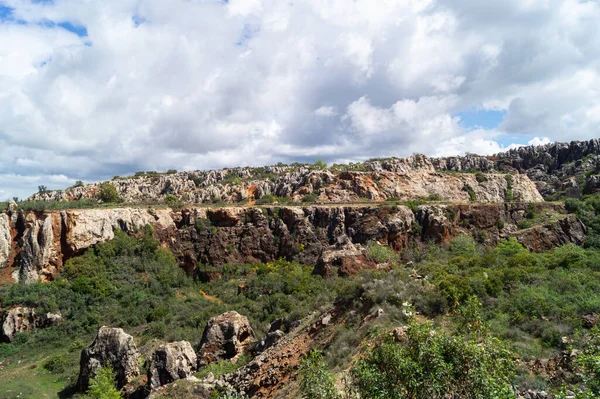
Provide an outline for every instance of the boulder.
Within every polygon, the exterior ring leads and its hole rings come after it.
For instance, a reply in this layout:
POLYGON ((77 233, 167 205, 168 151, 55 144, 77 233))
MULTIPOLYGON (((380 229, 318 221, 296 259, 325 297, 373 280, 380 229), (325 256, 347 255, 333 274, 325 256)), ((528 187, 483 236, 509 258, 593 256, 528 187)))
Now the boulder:
POLYGON ((259 354, 263 352, 267 349, 275 345, 284 337, 285 333, 280 330, 276 330, 274 331, 269 331, 266 336, 262 339, 256 347, 255 352, 259 354))
POLYGON ((79 390, 84 391, 88 388, 90 379, 95 376, 99 368, 105 365, 112 367, 116 374, 117 388, 121 388, 140 375, 139 368, 140 356, 135 344, 132 336, 127 334, 121 328, 115 328, 101 327, 93 343, 82 351, 80 362, 80 371, 77 386, 79 390))
POLYGON ((226 359, 236 362, 242 354, 249 353, 251 343, 256 341, 255 334, 247 318, 234 311, 229 311, 218 316, 211 318, 207 324, 203 334, 198 353, 198 366, 202 367, 215 362, 226 359))
POLYGON ((17 333, 25 333, 30 331, 35 328, 36 322, 35 309, 21 306, 16 306, 6 311, 2 318, 2 328, 0 332, 0 340, 11 343, 17 333))
POLYGON ((154 389, 180 379, 184 379, 192 375, 196 371, 197 357, 190 343, 186 341, 181 341, 162 345, 152 354, 152 359, 148 373, 148 382, 150 389, 154 389))

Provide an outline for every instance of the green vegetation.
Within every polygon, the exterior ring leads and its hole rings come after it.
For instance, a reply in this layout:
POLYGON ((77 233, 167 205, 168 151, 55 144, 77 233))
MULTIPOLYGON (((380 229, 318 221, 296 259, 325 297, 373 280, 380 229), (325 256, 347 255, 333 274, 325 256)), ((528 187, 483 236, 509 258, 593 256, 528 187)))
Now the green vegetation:
POLYGON ((119 203, 123 201, 119 195, 115 186, 109 183, 103 183, 99 185, 99 190, 97 194, 97 198, 101 201, 105 203, 119 203))
POLYGON ((486 337, 480 340, 459 335, 451 336, 428 323, 420 324, 413 320, 406 330, 405 342, 399 342, 394 336, 386 335, 358 361, 351 370, 354 386, 361 398, 380 399, 445 399, 451 397, 470 399, 506 399, 515 397, 511 384, 516 369, 512 355, 498 340, 486 337))
POLYGON ((332 375, 327 369, 322 352, 314 349, 302 358, 299 370, 300 384, 303 399, 335 399, 339 398, 335 388, 335 381, 332 375))
POLYGON ((110 366, 106 366, 100 368, 95 376, 90 380, 90 384, 87 393, 87 397, 90 399, 121 399, 121 395, 115 386, 115 373, 110 366))

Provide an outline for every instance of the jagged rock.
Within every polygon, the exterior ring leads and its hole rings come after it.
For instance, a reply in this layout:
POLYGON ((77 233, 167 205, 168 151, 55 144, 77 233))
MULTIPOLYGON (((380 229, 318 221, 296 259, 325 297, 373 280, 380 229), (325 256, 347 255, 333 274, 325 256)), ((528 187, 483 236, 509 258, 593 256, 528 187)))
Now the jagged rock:
POLYGON ((98 332, 96 338, 90 346, 82 350, 80 362, 80 370, 77 385, 78 390, 84 391, 88 388, 90 379, 94 376, 99 368, 105 365, 110 365, 116 373, 116 382, 119 389, 140 375, 139 366, 139 353, 134 342, 133 337, 127 334, 121 328, 115 328, 101 327, 98 332))
POLYGON ((26 333, 35 328, 36 320, 35 309, 27 307, 17 306, 4 312, 2 319, 2 329, 0 337, 3 341, 10 342, 14 339, 15 334, 20 333, 26 333))
POLYGON ((596 326, 600 320, 600 315, 599 315, 595 313, 591 313, 582 316, 584 327, 588 328, 592 328, 596 326))
POLYGON ((255 350, 256 353, 262 353, 267 349, 275 345, 285 334, 282 330, 276 330, 274 331, 269 331, 263 339, 259 343, 256 347, 255 350))
POLYGON ((0 268, 8 267, 8 262, 11 251, 12 243, 11 245, 12 240, 11 233, 10 220, 7 214, 0 214, 0 268))
MULTIPOLYGON (((113 238, 115 229, 134 231, 148 224, 153 225, 155 238, 170 248, 188 275, 211 279, 220 277, 217 270, 205 274, 195 268, 198 263, 220 266, 226 263, 241 263, 273 262, 281 257, 309 265, 319 264, 316 271, 322 274, 351 274, 361 269, 376 268, 377 264, 368 259, 361 248, 373 241, 389 246, 398 251, 405 249, 415 240, 444 241, 462 233, 486 230, 489 243, 514 235, 529 248, 537 250, 546 249, 569 242, 581 244, 585 228, 574 216, 532 230, 520 231, 515 225, 524 218, 529 204, 519 203, 493 204, 422 205, 414 213, 407 206, 335 206, 329 207, 305 206, 223 209, 190 208, 176 212, 158 209, 151 212, 141 208, 73 210, 56 212, 14 214, 10 223, 6 214, 0 214, 0 260, 15 259, 13 276, 26 283, 53 280, 60 271, 64 262, 90 246, 113 238), (500 220, 504 225, 500 232, 497 227, 500 220)), ((537 205, 538 211, 555 214, 566 213, 563 205, 547 203, 537 205)))
POLYGON ((314 272, 324 277, 343 276, 353 275, 362 270, 371 270, 377 268, 377 263, 366 255, 366 249, 358 245, 349 243, 342 248, 326 250, 322 253, 315 266, 314 272))
POLYGON ((540 226, 535 226, 531 228, 515 233, 514 237, 530 251, 541 252, 547 249, 551 249, 569 243, 573 243, 581 246, 585 241, 586 229, 585 225, 575 216, 570 215, 557 221, 540 226))
POLYGON ((229 311, 218 316, 211 318, 205 328, 198 353, 198 366, 202 367, 215 362, 226 359, 236 362, 240 356, 250 351, 250 345, 256 341, 254 332, 247 318, 234 311, 229 311))
POLYGON ((36 328, 46 328, 55 326, 59 324, 63 321, 62 315, 59 313, 55 313, 37 314, 34 308, 19 306, 15 306, 5 311, 1 317, 2 324, 0 332, 0 340, 10 342, 13 340, 16 333, 27 333, 36 328))
POLYGON ((186 378, 192 375, 196 371, 197 357, 190 343, 186 341, 170 343, 161 346, 153 353, 152 359, 148 373, 148 384, 151 389, 173 382, 173 381, 186 378))

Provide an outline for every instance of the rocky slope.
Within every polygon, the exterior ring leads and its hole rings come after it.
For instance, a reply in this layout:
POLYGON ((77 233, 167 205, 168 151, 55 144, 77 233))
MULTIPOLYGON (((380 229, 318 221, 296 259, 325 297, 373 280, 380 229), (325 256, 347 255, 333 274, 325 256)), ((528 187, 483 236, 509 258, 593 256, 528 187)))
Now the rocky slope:
MULTIPOLYGON (((251 202, 268 194, 300 202, 307 194, 314 194, 319 202, 347 203, 364 199, 379 201, 392 197, 407 199, 435 195, 446 201, 470 201, 468 190, 474 191, 477 202, 504 202, 507 185, 498 173, 513 173, 513 191, 515 200, 528 201, 539 201, 540 197, 532 192, 529 180, 533 181, 541 194, 546 197, 577 195, 582 191, 593 192, 600 188, 600 139, 587 140, 523 147, 486 157, 469 155, 461 157, 433 158, 417 155, 403 159, 393 158, 372 160, 357 164, 335 165, 323 170, 307 165, 281 165, 268 167, 231 169, 164 174, 152 172, 148 174, 141 173, 131 178, 116 178, 108 182, 115 186, 121 197, 128 203, 160 202, 168 195, 174 195, 187 203, 206 203, 220 201, 228 203, 251 202), (479 181, 473 173, 459 173, 476 171, 485 173, 485 182, 479 181)), ((29 200, 50 200, 67 201, 94 198, 98 193, 101 182, 63 190, 32 195, 29 200)))
MULTIPOLYGON (((310 166, 279 166, 259 168, 241 168, 202 172, 142 175, 131 178, 118 178, 107 182, 115 187, 122 199, 128 204, 162 202, 167 195, 173 195, 187 204, 222 202, 230 204, 252 202, 267 195, 271 195, 297 202, 305 201, 310 195, 310 202, 333 203, 351 203, 363 200, 383 201, 389 198, 407 199, 424 198, 431 196, 445 201, 460 202, 504 202, 507 198, 507 190, 511 190, 510 201, 535 202, 543 200, 530 179, 524 175, 515 175, 509 180, 503 174, 493 173, 478 175, 471 173, 440 173, 441 167, 436 168, 430 159, 421 154, 404 159, 390 159, 382 161, 373 161, 357 165, 336 166, 323 170, 310 166)), ((33 195, 29 200, 44 200, 69 201, 96 198, 103 183, 95 183, 60 191, 47 192, 33 195)), ((451 170, 452 163, 448 163, 446 169, 451 170)))
POLYGON ((400 250, 416 243, 431 241, 443 242, 461 233, 471 234, 481 241, 493 243, 504 237, 514 236, 526 247, 538 251, 570 242, 580 244, 584 242, 585 227, 576 217, 567 215, 563 205, 551 204, 498 203, 487 204, 423 205, 412 209, 404 206, 316 206, 192 208, 180 210, 141 208, 96 209, 36 212, 11 212, 0 215, 0 266, 11 273, 13 279, 26 282, 51 281, 57 276, 65 261, 93 245, 113 238, 115 228, 134 234, 148 225, 153 226, 154 236, 171 249, 188 274, 200 273, 198 277, 212 279, 210 268, 196 265, 220 265, 226 263, 244 263, 267 262, 282 258, 316 266, 316 272, 323 274, 351 274, 363 268, 374 268, 378 265, 366 256, 365 246, 373 240, 400 250))

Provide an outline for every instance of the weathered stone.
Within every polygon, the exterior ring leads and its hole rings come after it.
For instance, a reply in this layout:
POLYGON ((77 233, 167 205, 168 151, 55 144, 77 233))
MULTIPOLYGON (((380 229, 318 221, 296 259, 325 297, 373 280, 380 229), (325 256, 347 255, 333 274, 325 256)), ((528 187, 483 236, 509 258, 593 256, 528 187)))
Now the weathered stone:
POLYGON ((186 341, 163 344, 153 353, 151 363, 148 372, 148 383, 150 390, 177 380, 186 378, 192 375, 196 369, 197 361, 197 357, 190 343, 186 341))
POLYGON ((0 214, 0 268, 3 268, 7 266, 12 247, 12 240, 11 233, 10 220, 7 214, 0 214))
POLYGON ((205 328, 198 353, 198 366, 202 367, 215 362, 226 359, 236 362, 243 354, 250 352, 250 345, 256 341, 254 332, 247 318, 234 311, 229 311, 218 316, 211 318, 205 328))
POLYGON ((0 335, 0 339, 7 342, 11 342, 14 338, 15 334, 20 333, 26 333, 35 328, 36 320, 35 309, 27 307, 17 306, 4 312, 2 319, 2 330, 0 335))
POLYGON ((256 353, 262 353, 267 349, 275 345, 285 334, 282 330, 276 330, 274 331, 269 331, 263 339, 258 344, 255 349, 256 353))
POLYGON ((90 379, 95 375, 100 367, 107 365, 113 368, 116 374, 116 382, 119 389, 140 375, 139 366, 139 353, 134 342, 133 337, 127 334, 121 328, 115 328, 101 327, 93 343, 82 351, 80 362, 80 371, 77 386, 79 390, 84 391, 88 388, 90 379))

